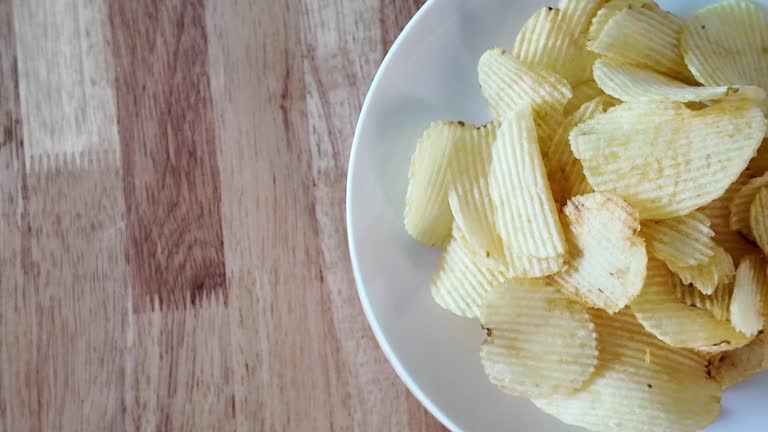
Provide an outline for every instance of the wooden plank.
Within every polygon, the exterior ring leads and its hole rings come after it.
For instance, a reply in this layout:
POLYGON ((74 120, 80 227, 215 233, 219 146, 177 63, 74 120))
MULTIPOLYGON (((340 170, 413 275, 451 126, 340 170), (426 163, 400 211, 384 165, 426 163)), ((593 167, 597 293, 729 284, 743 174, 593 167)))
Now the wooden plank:
POLYGON ((332 398, 328 376, 326 323, 329 306, 322 285, 323 277, 313 201, 310 154, 306 145, 307 135, 302 61, 300 48, 298 13, 293 2, 256 2, 245 0, 209 0, 207 15, 210 38, 210 67, 222 179, 222 212, 231 313, 238 426, 239 431, 328 430, 350 430, 351 422, 346 419, 335 424, 338 401, 332 398))
POLYGON ((128 238, 127 253, 131 268, 134 298, 128 345, 128 430, 234 430, 234 398, 230 339, 220 206, 221 197, 207 59, 208 40, 202 1, 109 0, 109 13, 112 30, 120 140, 122 145, 128 238))
POLYGON ((344 415, 352 419, 355 430, 443 430, 442 426, 408 393, 381 352, 360 309, 349 262, 345 218, 345 182, 353 132, 365 93, 383 57, 400 31, 421 5, 422 0, 405 0, 380 3, 372 8, 371 2, 348 2, 341 0, 326 2, 304 0, 302 41, 307 98, 309 141, 312 157, 313 192, 315 196, 315 218, 318 222, 325 279, 323 292, 328 293, 327 303, 331 309, 327 319, 329 352, 330 381, 342 384, 331 387, 332 397, 343 402, 344 415))

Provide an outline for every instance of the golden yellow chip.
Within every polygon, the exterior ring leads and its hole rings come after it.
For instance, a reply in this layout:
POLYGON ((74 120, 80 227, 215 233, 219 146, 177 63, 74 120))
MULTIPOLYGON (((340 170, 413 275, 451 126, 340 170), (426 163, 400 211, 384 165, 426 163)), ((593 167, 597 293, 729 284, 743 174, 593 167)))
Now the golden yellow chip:
POLYGON ((647 243, 649 252, 666 262, 678 266, 692 266, 708 262, 713 255, 717 246, 712 238, 715 234, 709 227, 711 222, 702 214, 694 211, 686 215, 659 221, 647 221, 642 224, 642 234, 647 243))
POLYGON ((768 171, 768 140, 764 139, 755 156, 750 162, 749 167, 750 171, 756 176, 760 176, 768 171))
POLYGON ((663 219, 683 215, 716 199, 735 181, 753 156, 766 131, 766 122, 761 110, 749 101, 725 101, 704 109, 692 111, 680 103, 624 103, 574 128, 570 135, 571 146, 575 156, 582 162, 587 179, 594 190, 616 194, 638 210, 642 219, 663 219))
POLYGON ((650 8, 658 8, 655 2, 650 0, 607 0, 601 9, 598 11, 591 24, 588 35, 588 39, 593 41, 598 40, 608 22, 617 15, 630 7, 636 8, 645 5, 650 8))
POLYGON ((677 347, 706 350, 711 352, 723 347, 731 348, 744 345, 749 342, 750 338, 734 329, 729 322, 717 320, 710 312, 681 303, 675 295, 673 275, 661 260, 649 258, 645 284, 640 294, 632 302, 630 307, 645 329, 670 345, 677 347))
POLYGON ((764 21, 762 7, 748 1, 728 1, 699 10, 687 24, 681 38, 681 47, 686 63, 698 81, 706 85, 715 86, 738 84, 759 86, 764 89, 768 88, 768 59, 764 51, 768 43, 768 24, 764 21))
POLYGON ((577 84, 590 80, 592 76, 592 64, 597 56, 586 49, 586 40, 591 21, 604 0, 560 0, 560 9, 548 7, 540 9, 524 24, 517 37, 513 52, 514 56, 532 67, 549 70, 559 74, 572 84, 577 84))
POLYGON ((430 289, 434 300, 445 309, 457 315, 472 318, 479 318, 480 308, 487 293, 493 288, 506 280, 502 273, 486 267, 480 264, 481 257, 475 255, 464 247, 461 237, 463 234, 459 229, 455 229, 453 234, 457 237, 452 238, 443 254, 440 266, 431 283, 430 289))
POLYGON ((733 289, 733 283, 728 283, 720 284, 711 295, 705 295, 699 289, 692 285, 686 285, 678 278, 674 278, 673 282, 675 290, 675 294, 678 299, 685 304, 709 311, 719 320, 724 321, 728 320, 730 315, 730 302, 733 289))
POLYGON ((431 246, 444 247, 450 239, 453 220, 448 200, 449 178, 449 162, 455 143, 464 137, 464 127, 456 122, 433 122, 419 141, 411 160, 404 218, 406 230, 414 239, 431 246))
POLYGON ((758 191, 764 187, 768 186, 768 172, 760 177, 751 179, 740 189, 736 192, 729 206, 730 214, 730 228, 741 233, 748 238, 753 239, 753 236, 750 225, 750 214, 751 206, 757 195, 758 191))
POLYGON ((564 226, 570 251, 570 264, 561 272, 551 277, 558 288, 566 294, 588 306, 603 309, 613 314, 626 306, 640 291, 643 285, 647 259, 645 243, 637 234, 639 230, 639 219, 636 211, 617 197, 605 194, 595 193, 572 198, 564 209, 564 226))
POLYGON ((732 282, 735 272, 735 267, 732 258, 725 250, 716 245, 712 258, 711 256, 706 263, 690 266, 679 266, 672 262, 665 262, 672 272, 676 274, 685 284, 692 284, 704 294, 709 295, 713 293, 718 286, 732 282))
POLYGON ((735 328, 748 336, 755 336, 763 327, 764 321, 763 310, 763 304, 765 300, 768 281, 766 274, 766 264, 762 255, 752 255, 743 258, 739 263, 736 273, 730 307, 730 320, 735 328))
POLYGON ((583 389, 572 395, 539 398, 532 400, 539 408, 567 423, 587 428, 594 431, 696 431, 711 423, 719 413, 722 389, 717 380, 710 375, 708 361, 690 350, 671 347, 644 330, 629 310, 624 310, 612 316, 600 311, 591 312, 598 333, 599 360, 595 372, 583 389))
POLYGON ((489 186, 496 212, 497 229, 503 241, 510 276, 521 277, 539 277, 557 272, 563 267, 566 253, 566 245, 556 206, 551 193, 539 147, 531 110, 510 111, 503 119, 492 152, 492 163, 489 174, 489 186))
POLYGON ((765 255, 768 251, 768 187, 762 187, 758 192, 750 208, 750 226, 757 243, 765 255))
POLYGON ((752 86, 737 86, 695 87, 648 69, 604 58, 594 62, 594 79, 603 91, 612 96, 626 102, 653 102, 676 101, 680 102, 703 101, 712 101, 726 98, 733 99, 745 98, 761 102, 765 97, 765 93, 762 89, 752 86))
POLYGON ((732 351, 723 354, 712 370, 714 374, 725 388, 732 386, 753 375, 768 369, 768 334, 760 334, 751 342, 747 345, 732 351))
POLYGON ((501 239, 496 231, 495 210, 491 197, 488 179, 492 156, 492 148, 496 139, 498 122, 493 122, 481 128, 465 127, 466 138, 455 143, 453 151, 454 155, 449 160, 450 185, 448 199, 455 222, 460 228, 473 250, 480 251, 488 259, 504 265, 505 261, 504 251, 501 239))
POLYGON ((483 94, 497 118, 503 118, 510 112, 514 112, 525 106, 531 106, 535 115, 536 123, 542 133, 542 138, 550 138, 545 134, 553 133, 563 118, 563 109, 565 105, 572 96, 572 90, 567 81, 553 72, 529 67, 509 53, 502 49, 491 49, 483 54, 478 65, 479 80, 483 94))
POLYGON ((574 127, 604 112, 618 101, 608 96, 601 96, 585 103, 583 106, 565 120, 549 145, 542 146, 542 153, 554 197, 557 204, 561 206, 570 198, 578 195, 589 194, 592 190, 584 175, 582 165, 573 155, 569 141, 569 134, 574 127))
POLYGON ((579 109, 586 103, 591 101, 605 94, 593 80, 590 80, 577 85, 573 87, 573 95, 572 97, 565 106, 563 113, 566 118, 569 117, 579 109))
POLYGON ((693 80, 686 66, 680 49, 679 42, 684 23, 681 19, 652 5, 645 4, 638 7, 628 7, 611 18, 605 25, 598 38, 590 41, 587 46, 590 50, 607 57, 627 63, 644 67, 686 82, 693 80))
POLYGON ((592 375, 598 357, 595 329, 586 308, 570 300, 543 279, 511 281, 494 288, 488 295, 481 311, 481 321, 488 335, 481 348, 481 358, 485 371, 491 382, 507 393, 528 397, 544 397, 556 394, 565 394, 575 391, 592 375))

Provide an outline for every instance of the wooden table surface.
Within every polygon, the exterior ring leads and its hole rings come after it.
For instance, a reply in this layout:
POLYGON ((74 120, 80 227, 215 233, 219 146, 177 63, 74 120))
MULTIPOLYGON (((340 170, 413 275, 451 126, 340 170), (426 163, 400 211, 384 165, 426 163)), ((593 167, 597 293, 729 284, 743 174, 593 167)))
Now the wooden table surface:
POLYGON ((210 431, 430 431, 442 429, 400 383, 372 336, 355 291, 349 261, 344 217, 345 179, 353 130, 365 92, 388 47, 422 2, 418 0, 0 0, 0 431, 111 431, 115 430, 210 431))

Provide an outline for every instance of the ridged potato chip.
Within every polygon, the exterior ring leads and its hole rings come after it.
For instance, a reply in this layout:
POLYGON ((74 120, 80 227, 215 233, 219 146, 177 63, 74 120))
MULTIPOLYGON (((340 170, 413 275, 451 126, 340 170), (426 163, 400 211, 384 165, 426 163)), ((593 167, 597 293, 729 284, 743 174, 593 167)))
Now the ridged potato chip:
POLYGON ((638 210, 642 219, 663 219, 683 215, 712 201, 723 194, 745 168, 765 135, 766 121, 760 109, 748 101, 725 101, 704 109, 693 111, 678 103, 624 103, 574 128, 570 135, 571 146, 575 156, 582 162, 587 179, 594 190, 616 194, 638 210))
POLYGON ((536 130, 530 108, 510 112, 504 116, 492 152, 492 162, 489 174, 489 186, 496 212, 497 229, 503 241, 510 276, 521 277, 542 277, 556 272, 563 268, 566 251, 566 244, 555 203, 553 199, 539 147, 536 130))
POLYGON ((754 239, 750 225, 750 214, 751 206, 757 195, 758 191, 764 187, 768 186, 768 173, 761 176, 751 179, 740 189, 736 192, 729 206, 730 214, 730 228, 741 233, 749 239, 754 239))
POLYGON ((743 98, 750 99, 760 102, 765 98, 765 93, 762 89, 752 86, 733 86, 701 87, 691 86, 682 82, 648 69, 604 58, 594 62, 594 79, 604 92, 625 102, 656 102, 675 101, 679 102, 712 101, 726 98, 735 99, 743 98))
POLYGON ((564 108, 563 113, 566 118, 569 117, 578 110, 586 103, 595 99, 596 98, 606 95, 593 80, 586 81, 573 87, 573 95, 564 108))
POLYGON ((750 208, 750 227, 758 245, 764 254, 768 254, 768 187, 762 187, 758 192, 750 208))
POLYGON ((626 203, 614 196, 597 193, 572 198, 564 209, 564 227, 570 251, 570 263, 563 271, 552 276, 553 280, 558 288, 569 296, 588 306, 603 309, 611 313, 615 313, 627 305, 641 290, 645 276, 647 258, 645 244, 642 238, 637 235, 640 227, 637 212, 626 203))
POLYGON ((448 200, 455 222, 461 229, 472 249, 479 251, 489 260, 495 261, 500 265, 505 265, 504 249, 501 239, 496 231, 495 210, 491 197, 488 178, 492 157, 492 148, 495 142, 499 123, 493 122, 481 128, 465 127, 466 138, 455 143, 453 151, 454 155, 449 160, 449 170, 450 176, 448 200))
POLYGON ((755 336, 763 327, 764 322, 763 307, 766 297, 767 286, 766 265, 764 258, 760 255, 753 255, 742 258, 739 264, 736 273, 730 307, 730 319, 735 329, 749 336, 755 336))
POLYGON ((601 55, 630 64, 644 67, 686 82, 693 80, 686 66, 678 43, 685 23, 679 18, 653 5, 645 4, 638 7, 630 6, 614 16, 607 22, 597 38, 589 41, 587 45, 589 49, 601 55))
POLYGON ((548 7, 538 10, 523 26, 516 39, 513 53, 516 58, 533 67, 550 70, 559 74, 571 84, 577 84, 590 80, 592 76, 592 64, 597 56, 586 48, 587 33, 593 17, 605 0, 560 0, 560 9, 548 7))
POLYGON ((535 115, 535 121, 541 132, 541 139, 549 139, 548 133, 553 133, 563 118, 563 108, 573 94, 570 86, 566 80, 554 73, 546 70, 531 68, 503 49, 492 49, 485 52, 479 60, 478 69, 479 80, 482 92, 496 118, 503 118, 507 113, 517 111, 523 106, 530 105, 535 115))
POLYGON ((678 266, 690 266, 707 263, 714 254, 717 246, 712 238, 715 234, 709 227, 711 222, 702 214, 694 211, 686 215, 659 221, 647 221, 643 223, 641 232, 646 241, 649 250, 652 254, 666 262, 678 266))
POLYGON ((455 143, 464 137, 464 127, 457 122, 433 122, 418 142, 410 164, 409 179, 404 216, 406 230, 414 239, 431 246, 444 247, 450 239, 453 220, 448 200, 449 178, 449 162, 455 143))
POLYGON ((726 283, 719 285, 711 295, 705 295, 699 289, 692 285, 686 285, 678 278, 674 278, 673 282, 675 290, 675 294, 680 301, 688 305, 707 310, 713 314, 718 320, 725 321, 729 320, 730 314, 730 304, 733 288, 733 283, 726 283))
POLYGON ((714 374, 725 388, 730 387, 753 375, 768 369, 768 334, 760 334, 751 342, 747 345, 729 352, 723 354, 715 365, 713 369, 714 374))
POLYGON ((595 329, 586 308, 570 300, 543 279, 510 281, 493 289, 488 295, 481 311, 481 321, 488 335, 481 348, 481 360, 488 378, 503 391, 515 395, 529 397, 544 397, 556 394, 566 394, 577 390, 593 373, 598 357, 595 329))
POLYGON ((480 309, 487 294, 492 288, 504 282, 506 279, 502 273, 481 265, 478 260, 483 258, 475 255, 464 247, 461 237, 463 233, 458 229, 454 229, 454 235, 443 254, 439 268, 432 280, 430 287, 434 300, 445 309, 457 315, 472 318, 480 318, 480 309))
POLYGON ((714 239, 717 244, 725 249, 737 263, 744 256, 752 254, 759 251, 741 235, 730 228, 730 205, 735 195, 752 177, 751 171, 748 167, 740 175, 736 181, 729 186, 725 193, 715 200, 703 207, 697 210, 708 218, 711 223, 710 227, 715 233, 714 239))
POLYGON ((561 126, 550 144, 542 147, 542 154, 555 201, 561 206, 565 204, 568 198, 589 193, 593 190, 584 175, 583 168, 580 162, 573 155, 569 141, 569 134, 574 127, 604 112, 609 108, 614 106, 618 101, 608 96, 601 96, 585 103, 581 108, 567 118, 561 126))
POLYGON ((624 310, 612 316, 599 310, 591 312, 598 333, 599 360, 594 374, 580 391, 572 395, 533 399, 534 403, 544 411, 567 423, 587 428, 594 431, 615 432, 697 431, 714 421, 719 413, 722 388, 715 378, 710 375, 709 364, 704 358, 689 350, 671 347, 644 330, 629 310, 624 310))
POLYGON ((677 275, 685 284, 692 284, 703 293, 707 295, 711 294, 722 284, 726 284, 732 282, 735 272, 735 267, 732 258, 725 250, 718 246, 715 246, 714 253, 705 263, 691 266, 679 266, 672 262, 665 262, 671 271, 677 275))
POLYGON ((707 311, 681 303, 675 295, 673 275, 662 261, 655 258, 649 258, 645 284, 640 294, 631 302, 630 307, 645 329, 671 346, 704 350, 711 352, 721 348, 726 349, 744 345, 749 342, 750 338, 734 329, 729 322, 719 320, 707 311))
POLYGON ((654 1, 648 0, 607 0, 601 9, 597 13, 593 19, 589 30, 588 37, 589 40, 596 40, 599 38, 608 22, 614 17, 629 7, 640 7, 646 4, 646 7, 659 9, 657 5, 654 1))
POLYGON ((681 38, 681 47, 686 63, 697 80, 705 85, 714 86, 738 84, 759 86, 764 89, 768 88, 768 58, 763 51, 768 44, 768 25, 764 19, 761 7, 749 1, 730 1, 721 3, 699 10, 686 25, 681 38))

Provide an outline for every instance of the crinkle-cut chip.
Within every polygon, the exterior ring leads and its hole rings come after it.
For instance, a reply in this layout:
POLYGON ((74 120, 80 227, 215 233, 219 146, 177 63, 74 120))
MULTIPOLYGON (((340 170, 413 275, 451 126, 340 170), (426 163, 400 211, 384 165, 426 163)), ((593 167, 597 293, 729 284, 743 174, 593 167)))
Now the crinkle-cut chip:
POLYGON ((588 40, 597 40, 600 36, 606 25, 611 19, 629 7, 640 7, 646 4, 646 7, 659 9, 657 5, 654 1, 646 0, 608 0, 598 12, 593 19, 588 34, 588 40))
POLYGON ((735 194, 729 206, 730 214, 730 228, 741 233, 748 238, 753 239, 753 235, 750 226, 750 212, 751 206, 759 190, 768 185, 768 172, 759 177, 751 179, 740 189, 735 194))
POLYGON ((759 252, 759 250, 750 243, 741 235, 730 229, 730 204, 737 192, 753 177, 749 167, 740 174, 736 181, 729 186, 725 193, 718 198, 707 205, 697 210, 708 217, 711 223, 710 227, 715 233, 715 242, 726 250, 732 257, 736 263, 744 256, 759 252))
POLYGON ((574 128, 570 135, 571 146, 575 156, 582 162, 587 179, 594 190, 616 194, 638 210, 642 219, 663 219, 683 215, 712 201, 724 193, 746 167, 766 132, 766 121, 760 109, 748 101, 725 101, 701 110, 692 111, 680 103, 624 103, 574 128))
POLYGON ((711 295, 705 295, 699 289, 692 285, 686 285, 678 278, 674 278, 675 294, 679 300, 687 305, 710 311, 718 320, 725 321, 729 320, 730 306, 730 301, 733 289, 733 283, 727 283, 719 285, 711 295))
POLYGON ((604 92, 625 102, 653 102, 676 101, 680 102, 703 101, 712 101, 726 98, 733 99, 745 98, 761 102, 765 97, 765 93, 762 89, 752 86, 732 86, 702 87, 692 86, 648 69, 604 58, 596 61, 594 65, 594 79, 604 92))
POLYGON ((457 236, 452 238, 443 254, 439 268, 432 280, 430 287, 434 300, 445 309, 457 315, 472 318, 479 318, 480 310, 486 294, 495 286, 503 283, 506 279, 500 271, 494 270, 481 265, 479 260, 483 259, 465 248, 461 239, 462 233, 455 229, 453 233, 457 236))
POLYGON ((745 379, 755 374, 768 370, 768 334, 762 333, 747 345, 729 352, 723 353, 718 361, 713 368, 713 372, 725 389, 741 382, 745 379))
POLYGON ((595 99, 596 98, 606 95, 593 80, 586 81, 573 87, 573 95, 572 97, 565 106, 563 113, 566 118, 569 117, 579 109, 586 103, 595 99))
POLYGON ((698 431, 715 420, 719 413, 722 388, 715 378, 711 376, 707 360, 690 350, 671 347, 644 330, 629 310, 624 310, 611 316, 601 311, 591 311, 598 335, 599 358, 595 372, 580 391, 570 395, 533 399, 534 403, 544 411, 567 423, 602 432, 616 432, 698 431))
POLYGON ((582 195, 592 192, 591 188, 584 175, 582 165, 573 155, 569 141, 569 135, 572 129, 583 122, 590 119, 599 114, 603 113, 609 108, 615 106, 616 100, 608 96, 600 96, 586 103, 574 113, 565 120, 549 145, 542 147, 542 154, 555 201, 561 206, 570 198, 578 195, 582 195))
POLYGON ((688 67, 698 81, 706 85, 714 86, 738 84, 759 86, 764 89, 768 88, 768 58, 765 54, 765 48, 768 44, 768 24, 764 19, 761 7, 749 1, 730 1, 721 3, 699 10, 685 26, 681 39, 681 49, 688 67))
POLYGON ((535 122, 541 132, 542 138, 549 138, 545 135, 550 131, 554 132, 563 118, 563 108, 573 94, 570 86, 566 80, 553 72, 529 67, 506 51, 502 49, 492 49, 485 52, 479 60, 478 69, 479 80, 483 94, 497 118, 504 118, 508 113, 516 111, 525 106, 530 105, 535 115, 535 122))
POLYGON ((764 254, 768 254, 768 187, 762 187, 758 192, 750 208, 750 226, 757 243, 764 254))
POLYGON ((564 226, 570 250, 570 263, 563 271, 552 276, 553 280, 558 288, 569 296, 588 306, 603 309, 611 313, 615 313, 627 305, 641 290, 645 276, 647 258, 645 244, 642 238, 637 235, 640 227, 637 212, 627 204, 615 196, 597 193, 572 198, 564 209, 564 226))
POLYGON ((568 299, 544 279, 532 280, 514 280, 498 286, 489 293, 481 310, 481 321, 488 335, 481 348, 481 358, 485 371, 491 382, 507 393, 528 397, 545 397, 555 394, 566 394, 577 390, 592 375, 598 356, 595 329, 586 308, 568 299))
POLYGON ((641 232, 646 241, 650 253, 668 263, 672 263, 677 267, 698 265, 708 262, 715 252, 716 245, 713 239, 714 233, 709 227, 711 222, 701 213, 695 211, 685 215, 658 221, 644 221, 641 232))
POLYGON ((630 64, 644 67, 686 82, 694 81, 684 62, 679 43, 684 24, 681 19, 653 5, 647 4, 639 7, 629 7, 618 13, 608 21, 597 39, 590 40, 587 45, 589 49, 601 55, 630 64))
POLYGON ((539 148, 536 130, 530 108, 509 112, 502 120, 492 152, 492 162, 489 174, 489 186, 496 213, 497 230, 503 242, 510 275, 517 277, 541 277, 558 271, 563 267, 566 253, 566 244, 559 218, 558 210, 553 199, 539 148), (553 266, 542 266, 542 262, 556 264, 553 266))
POLYGON ((762 311, 767 289, 766 263, 762 255, 752 255, 743 258, 739 263, 735 276, 733 292, 730 305, 730 319, 735 329, 749 336, 754 336, 763 328, 764 318, 762 311))
POLYGON ((704 350, 716 350, 720 347, 726 346, 731 347, 742 346, 749 342, 750 338, 734 329, 729 322, 717 320, 710 312, 681 303, 675 294, 673 276, 664 263, 656 258, 649 258, 645 284, 640 294, 631 302, 630 307, 644 328, 671 346, 704 350))
POLYGON ((732 282, 735 274, 735 267, 732 258, 725 250, 718 246, 716 246, 712 257, 705 263, 692 266, 678 266, 670 262, 665 262, 672 272, 676 274, 685 284, 692 284, 704 294, 709 295, 713 293, 719 285, 732 282))
POLYGON ((404 216, 404 221, 407 232, 415 239, 430 246, 444 247, 450 239, 453 220, 448 200, 449 184, 449 160, 456 142, 463 139, 465 131, 463 125, 457 122, 433 122, 418 142, 410 164, 409 179, 404 216))
POLYGON ((472 248, 482 252, 488 259, 501 263, 505 262, 503 245, 496 230, 495 209, 491 198, 488 177, 492 156, 492 148, 496 139, 498 122, 493 122, 483 127, 466 129, 466 138, 455 143, 453 151, 454 155, 449 160, 450 179, 448 200, 455 222, 459 226, 472 248))
POLYGON ((750 162, 748 167, 753 174, 757 176, 760 176, 768 172, 768 140, 764 139, 755 156, 750 162))
POLYGON ((558 73, 571 84, 579 84, 592 78, 592 64, 597 56, 586 48, 587 33, 592 19, 605 0, 561 0, 559 9, 549 7, 538 10, 523 26, 516 39, 513 52, 514 56, 530 66, 558 73))

